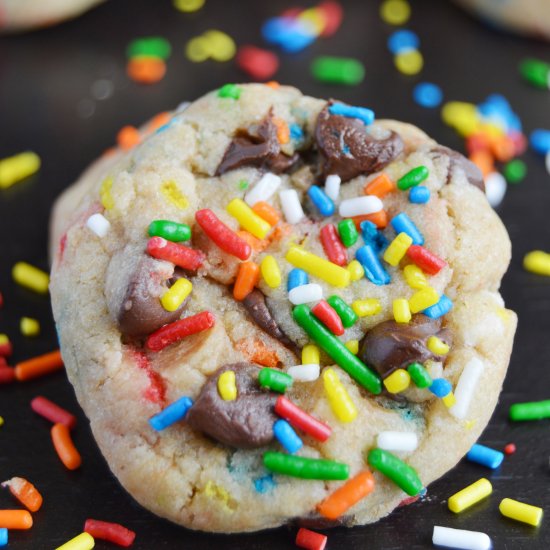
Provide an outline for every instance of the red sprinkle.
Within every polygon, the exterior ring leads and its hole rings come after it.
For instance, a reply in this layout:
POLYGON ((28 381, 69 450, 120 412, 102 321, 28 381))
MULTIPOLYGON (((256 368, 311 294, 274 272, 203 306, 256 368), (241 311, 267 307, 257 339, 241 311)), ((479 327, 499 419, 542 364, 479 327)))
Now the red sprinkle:
POLYGON ((347 263, 347 255, 346 250, 341 241, 337 231, 333 224, 327 224, 320 230, 320 239, 324 250, 329 260, 339 266, 345 266, 347 263))
POLYGON ((398 507, 401 507, 409 505, 419 500, 421 496, 417 495, 415 496, 408 497, 402 500, 398 505, 398 507))
POLYGON ((513 443, 508 443, 504 448, 504 452, 506 455, 510 455, 515 453, 516 451, 516 445, 513 443))
POLYGON ((279 65, 279 60, 277 55, 273 52, 250 45, 244 45, 239 48, 236 58, 237 66, 243 71, 256 80, 266 80, 272 77, 278 69, 279 65))
POLYGON ((203 209, 195 212, 195 219, 207 236, 220 248, 226 252, 239 258, 244 261, 248 259, 251 253, 251 248, 249 244, 241 238, 218 218, 211 209, 203 209))
POLYGON ((192 249, 184 245, 168 241, 160 237, 151 237, 147 244, 147 251, 152 257, 171 262, 184 269, 195 271, 202 265, 205 257, 201 251, 192 249))
POLYGON ((0 308, 3 307, 4 303, 3 295, 0 291, 0 308))
POLYGON ((123 547, 130 547, 134 541, 136 534, 132 531, 119 524, 92 519, 87 519, 84 526, 84 531, 90 534, 92 537, 108 541, 123 547))
POLYGON ((328 37, 333 35, 337 31, 341 24, 343 17, 343 13, 342 6, 337 1, 328 0, 320 3, 316 8, 324 12, 325 18, 325 26, 321 34, 322 37, 328 37))
POLYGON ((158 404, 165 404, 166 385, 161 375, 157 371, 153 369, 147 356, 145 353, 137 351, 133 351, 132 354, 139 368, 144 370, 149 380, 149 385, 143 393, 144 398, 151 402, 158 404))
POLYGON ((311 311, 333 334, 339 336, 344 334, 344 328, 341 319, 335 310, 323 299, 314 306, 311 311))
POLYGON ((304 528, 300 528, 297 534, 296 538, 295 543, 298 547, 303 548, 309 550, 322 550, 325 548, 327 541, 327 536, 304 528))
POLYGON ((31 400, 30 404, 33 411, 53 423, 58 423, 66 425, 70 429, 74 429, 77 421, 75 416, 43 396, 38 396, 31 400))
POLYGON ((423 247, 418 245, 411 245, 407 251, 408 258, 425 272, 430 275, 436 275, 441 269, 447 265, 447 263, 423 247))
POLYGON ((276 402, 274 410, 278 415, 287 420, 290 424, 316 439, 322 442, 326 441, 331 434, 331 427, 315 418, 307 413, 283 396, 279 396, 276 402))
POLYGON ((11 367, 7 366, 0 366, 0 385, 10 383, 14 381, 15 379, 15 369, 11 367))
POLYGON ((11 341, 7 341, 6 343, 0 344, 0 356, 11 356, 13 352, 13 347, 11 341))
POLYGON ((191 335, 201 332, 214 326, 215 322, 215 317, 210 311, 204 311, 195 315, 173 322, 162 327, 150 335, 147 340, 146 346, 149 350, 157 352, 160 351, 169 345, 191 335))

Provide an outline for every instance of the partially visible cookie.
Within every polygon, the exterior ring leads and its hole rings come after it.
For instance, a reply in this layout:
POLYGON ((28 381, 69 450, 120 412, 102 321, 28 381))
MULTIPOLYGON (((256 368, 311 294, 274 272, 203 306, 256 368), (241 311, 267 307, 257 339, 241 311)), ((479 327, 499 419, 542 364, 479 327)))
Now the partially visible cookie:
POLYGON ((91 423, 93 433, 114 474, 135 499, 155 513, 189 528, 222 532, 251 531, 291 523, 356 525, 374 522, 452 468, 478 438, 494 410, 509 360, 516 324, 515 314, 505 308, 497 289, 510 260, 510 242, 502 224, 485 199, 481 175, 466 158, 434 142, 416 127, 393 121, 372 121, 370 111, 304 96, 294 88, 254 84, 225 87, 202 97, 154 133, 143 127, 141 144, 127 152, 119 151, 98 161, 57 201, 52 217, 52 303, 68 376, 91 423), (329 518, 319 505, 343 483, 368 469, 374 472, 374 490, 336 518, 329 518), (148 420, 183 397, 194 401, 185 418, 158 432, 148 420), (417 445, 405 452, 378 449, 378 436, 388 431, 415 434, 417 445), (411 484, 398 486, 377 462, 387 452, 408 470, 411 484), (294 442, 284 440, 289 428, 284 419, 294 426, 294 442), (290 461, 291 475, 282 474, 279 466, 290 461), (101 215, 101 232, 90 218, 101 215))

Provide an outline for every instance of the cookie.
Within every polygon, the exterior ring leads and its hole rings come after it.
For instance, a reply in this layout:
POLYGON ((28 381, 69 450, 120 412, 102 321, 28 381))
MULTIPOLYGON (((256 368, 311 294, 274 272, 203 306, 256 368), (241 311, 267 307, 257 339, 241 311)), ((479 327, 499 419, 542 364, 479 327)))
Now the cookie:
POLYGON ((482 175, 465 157, 439 145, 415 127, 391 120, 373 120, 372 111, 305 96, 291 86, 227 85, 172 114, 170 122, 161 128, 142 127, 140 144, 128 151, 116 150, 96 162, 58 200, 53 211, 51 233, 51 298, 66 370, 100 448, 116 477, 135 499, 156 514, 189 528, 217 532, 252 531, 292 523, 329 526, 367 524, 387 515, 408 496, 415 496, 459 461, 481 434, 495 407, 509 361, 517 316, 505 308, 497 289, 510 260, 510 244, 506 231, 484 196, 482 175), (344 483, 363 483, 353 500, 337 510, 325 500, 344 483))

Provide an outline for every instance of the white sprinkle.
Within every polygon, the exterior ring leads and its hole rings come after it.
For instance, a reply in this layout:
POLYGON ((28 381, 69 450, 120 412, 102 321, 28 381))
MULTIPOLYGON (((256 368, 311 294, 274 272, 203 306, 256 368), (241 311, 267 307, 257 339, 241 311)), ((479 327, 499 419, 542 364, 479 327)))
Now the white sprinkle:
POLYGON ((487 534, 480 532, 457 529, 450 528, 439 526, 434 526, 432 541, 436 545, 464 550, 489 550, 492 545, 491 540, 487 534))
POLYGON ((287 369, 287 373, 292 377, 294 381, 299 382, 309 382, 314 381, 318 379, 320 374, 320 366, 317 364, 304 364, 300 365, 292 366, 287 369))
POLYGON ((297 305, 319 301, 323 298, 323 289, 319 284, 311 283, 309 284, 301 285, 290 290, 288 294, 288 298, 292 304, 297 305))
POLYGON ((390 451, 407 452, 414 451, 418 445, 418 438, 415 432, 385 431, 378 434, 377 441, 377 446, 382 449, 390 451))
POLYGON ((101 238, 105 237, 108 232, 110 228, 110 223, 101 213, 96 213, 89 217, 85 225, 94 233, 101 238))
MULTIPOLYGON (((550 175, 550 151, 549 151, 546 156, 546 169, 549 175, 550 175)), ((549 77, 550 79, 550 76, 549 77)))
POLYGON ((186 110, 191 104, 192 103, 188 101, 184 101, 177 106, 176 111, 178 113, 180 113, 186 110))
POLYGON ((281 202, 281 206, 286 220, 289 224, 296 224, 305 216, 299 198, 297 191, 294 189, 285 189, 278 194, 281 202))
POLYGON ((495 208, 500 205, 505 195, 507 188, 506 180, 499 172, 492 172, 486 176, 485 181, 486 195, 489 202, 492 207, 495 208))
POLYGON ((246 194, 244 200, 251 207, 258 202, 262 201, 266 201, 274 194, 281 183, 281 178, 275 174, 267 172, 246 194))
POLYGON ((383 203, 378 197, 369 195, 369 196, 358 197, 342 201, 339 207, 339 215, 342 217, 351 217, 370 214, 381 211, 383 208, 383 203))
POLYGON ((339 194, 341 182, 340 176, 336 175, 329 175, 325 181, 325 192, 328 197, 334 201, 337 201, 339 194))
POLYGON ((454 405, 448 411, 458 419, 465 419, 472 399, 479 380, 484 369, 484 363, 479 359, 474 356, 466 365, 459 379, 455 389, 454 394, 456 401, 454 405))

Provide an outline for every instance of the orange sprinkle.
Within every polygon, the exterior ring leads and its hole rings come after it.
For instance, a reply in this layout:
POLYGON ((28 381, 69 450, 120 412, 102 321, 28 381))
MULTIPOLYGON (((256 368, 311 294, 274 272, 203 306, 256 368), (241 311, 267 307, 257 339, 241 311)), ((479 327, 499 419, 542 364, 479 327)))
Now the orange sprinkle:
POLYGON ((516 147, 514 141, 507 136, 501 136, 491 141, 491 150, 496 159, 501 162, 507 162, 511 160, 515 155, 515 151, 516 147))
POLYGON ((470 154, 469 159, 472 162, 479 168, 482 173, 484 177, 495 170, 494 165, 494 161, 492 155, 487 151, 483 150, 479 150, 470 154))
POLYGON ((268 347, 263 341, 258 338, 245 338, 236 342, 235 348, 242 353, 251 361, 266 367, 274 368, 278 366, 280 360, 276 351, 268 347))
POLYGON ((170 121, 172 117, 170 112, 161 112, 154 116, 150 121, 147 128, 148 132, 153 132, 166 124, 170 121))
POLYGON ((269 241, 266 239, 259 239, 257 238, 247 231, 241 230, 236 232, 239 237, 249 244, 253 251, 256 253, 262 252, 269 245, 269 241))
POLYGON ((329 519, 336 519, 344 513, 351 507, 372 492, 374 488, 374 477, 370 471, 363 471, 358 474, 348 481, 327 497, 318 505, 318 510, 320 514, 329 519))
POLYGON ((139 56, 131 59, 127 65, 127 73, 130 78, 136 82, 144 84, 152 84, 162 80, 166 72, 166 63, 160 58, 139 56))
POLYGON ((109 157, 116 153, 117 150, 116 147, 110 147, 103 152, 102 157, 109 157))
POLYGON ((20 477, 14 477, 9 480, 2 483, 2 487, 7 487, 13 496, 32 512, 35 512, 39 510, 42 504, 43 500, 42 496, 32 483, 25 479, 20 477))
POLYGON ((138 129, 132 126, 128 125, 123 127, 117 134, 117 140, 118 146, 124 150, 128 150, 140 143, 141 137, 138 129))
POLYGON ((18 381, 25 381, 45 375, 54 372, 63 368, 63 361, 60 350, 57 350, 46 354, 18 363, 15 367, 15 376, 18 381))
POLYGON ((266 221, 272 226, 275 226, 279 221, 281 216, 279 212, 271 205, 264 201, 260 201, 255 204, 252 209, 256 214, 266 221))
POLYGON ((291 234, 292 232, 292 225, 285 223, 281 223, 275 227, 268 237, 269 242, 276 242, 291 234))
POLYGON ((23 530, 30 529, 34 523, 31 514, 26 510, 0 510, 0 528, 4 528, 18 530, 23 530))
POLYGON ((388 224, 388 213, 384 210, 371 214, 354 217, 352 218, 358 231, 360 231, 360 224, 364 221, 370 221, 376 225, 379 228, 384 229, 388 224))
POLYGON ((273 89, 277 89, 280 88, 280 83, 276 81, 270 81, 264 84, 267 86, 268 86, 273 89))
POLYGON ((74 445, 71 438, 69 428, 65 425, 57 422, 51 429, 51 436, 54 447, 60 459, 67 469, 74 470, 80 467, 81 463, 81 457, 74 445))
POLYGON ((290 131, 288 126, 286 122, 282 119, 278 117, 273 117, 273 122, 277 129, 277 138, 280 144, 287 144, 290 140, 290 131))
POLYGON ((252 291, 259 281, 260 270, 258 265, 251 261, 247 261, 240 264, 239 269, 233 290, 234 299, 241 302, 252 291))
POLYGON ((364 193, 368 195, 374 195, 380 198, 382 198, 389 193, 396 190, 396 185, 389 177, 386 173, 382 173, 364 186, 364 193))

